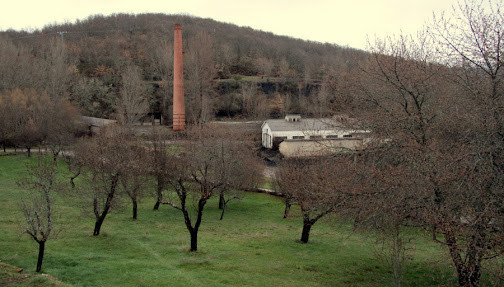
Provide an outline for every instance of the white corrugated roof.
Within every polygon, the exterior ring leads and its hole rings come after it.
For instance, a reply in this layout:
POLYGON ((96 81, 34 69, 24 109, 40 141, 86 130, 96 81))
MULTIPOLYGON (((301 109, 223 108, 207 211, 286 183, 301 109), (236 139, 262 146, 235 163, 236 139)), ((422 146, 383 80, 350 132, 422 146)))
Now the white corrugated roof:
POLYGON ((325 118, 321 119, 309 118, 303 118, 299 121, 293 122, 289 122, 284 119, 270 119, 263 122, 268 125, 272 132, 279 131, 303 131, 314 130, 316 131, 342 129, 344 126, 341 122, 335 119, 331 119, 325 118))

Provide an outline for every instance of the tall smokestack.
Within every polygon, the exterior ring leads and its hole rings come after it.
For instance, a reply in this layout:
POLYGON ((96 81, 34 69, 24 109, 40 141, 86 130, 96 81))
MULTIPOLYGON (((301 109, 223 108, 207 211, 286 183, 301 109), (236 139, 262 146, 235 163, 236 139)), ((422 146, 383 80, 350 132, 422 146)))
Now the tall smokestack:
POLYGON ((179 131, 184 130, 185 126, 185 110, 184 99, 183 76, 183 65, 182 42, 182 26, 179 24, 175 24, 174 29, 174 68, 173 75, 174 73, 173 86, 173 131, 179 131))

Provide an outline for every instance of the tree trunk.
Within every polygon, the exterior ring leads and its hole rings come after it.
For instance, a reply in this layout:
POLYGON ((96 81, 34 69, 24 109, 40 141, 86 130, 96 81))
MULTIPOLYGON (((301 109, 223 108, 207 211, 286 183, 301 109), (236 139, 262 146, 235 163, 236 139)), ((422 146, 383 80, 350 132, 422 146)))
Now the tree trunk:
POLYGON ((463 260, 458 247, 456 237, 452 232, 449 232, 444 235, 449 248, 451 258, 457 270, 459 286, 464 287, 475 287, 479 286, 479 282, 481 275, 481 259, 476 258, 481 258, 477 253, 476 249, 479 248, 472 244, 468 248, 465 260, 463 260))
POLYGON ((197 251, 197 237, 198 231, 199 230, 195 229, 194 230, 190 232, 191 242, 191 246, 190 251, 197 251))
POLYGON ((31 157, 31 147, 26 147, 27 149, 27 156, 30 157, 31 157))
POLYGON ((39 251, 37 263, 36 272, 40 272, 41 271, 43 259, 45 246, 45 241, 40 241, 39 243, 38 241, 39 247, 39 251))
POLYGON ((404 261, 403 252, 405 248, 403 241, 400 234, 400 226, 396 225, 394 230, 392 234, 391 256, 393 275, 394 282, 394 286, 398 287, 402 287, 403 269, 403 259, 404 261))
MULTIPOLYGON (((119 174, 115 174, 112 179, 110 190, 108 194, 104 209, 101 215, 97 217, 97 220, 95 224, 95 228, 93 234, 95 236, 99 235, 102 224, 112 205, 112 201, 114 197, 119 177, 119 174)), ((98 211, 96 207, 96 202, 95 204, 95 216, 98 215, 98 211)))
POLYGON ((159 200, 160 199, 158 199, 155 204, 153 210, 158 210, 161 203, 159 200))
POLYGON ((227 203, 224 201, 223 203, 222 210, 220 218, 220 220, 222 220, 227 206, 227 203))
POLYGON ((224 192, 220 192, 219 195, 219 209, 221 209, 221 210, 225 208, 225 201, 224 192))
POLYGON ((75 188, 75 185, 74 180, 80 175, 81 171, 81 166, 79 166, 77 173, 76 173, 72 176, 70 177, 70 181, 72 188, 75 188))
POLYGON ((93 236, 97 236, 99 235, 102 224, 105 218, 105 217, 102 213, 102 217, 101 215, 96 221, 95 224, 94 233, 93 231, 93 236))
POLYGON ((187 211, 185 215, 186 219, 186 225, 188 228, 190 232, 191 238, 191 247, 190 251, 197 251, 197 234, 202 220, 203 210, 206 203, 206 198, 200 198, 199 202, 198 203, 198 208, 197 212, 198 212, 196 221, 194 227, 190 227, 190 220, 188 220, 188 216, 187 211))
POLYGON ((158 210, 160 205, 162 202, 162 198, 163 198, 162 194, 163 188, 164 190, 164 185, 162 181, 162 178, 161 180, 159 176, 157 180, 158 181, 157 186, 157 200, 154 206, 154 210, 158 210))
POLYGON ((290 212, 291 204, 289 199, 286 199, 285 204, 285 208, 283 218, 287 218, 288 217, 290 212))
POLYGON ((309 239, 309 234, 313 223, 307 222, 304 220, 303 224, 303 228, 302 232, 301 241, 303 243, 307 243, 309 239))
POLYGON ((137 218, 137 201, 136 199, 132 199, 133 207, 133 219, 136 220, 137 218))
POLYGON ((459 268, 457 267, 458 278, 459 286, 462 287, 475 287, 479 286, 479 282, 481 274, 480 268, 477 268, 477 270, 471 270, 471 268, 459 268))

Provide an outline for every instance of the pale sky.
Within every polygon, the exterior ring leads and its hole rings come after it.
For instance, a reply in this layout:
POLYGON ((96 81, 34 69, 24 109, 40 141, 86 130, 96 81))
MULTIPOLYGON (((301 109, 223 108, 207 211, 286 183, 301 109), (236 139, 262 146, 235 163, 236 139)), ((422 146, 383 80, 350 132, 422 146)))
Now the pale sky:
POLYGON ((444 10, 450 10, 452 5, 456 4, 456 0, 260 0, 178 0, 134 0, 2 0, 0 12, 0 30, 40 29, 47 24, 70 22, 97 14, 107 15, 115 13, 157 13, 176 14, 183 13, 252 28, 311 41, 325 42, 362 49, 366 47, 367 38, 383 37, 387 35, 414 34, 432 17, 433 12, 438 13, 444 10))

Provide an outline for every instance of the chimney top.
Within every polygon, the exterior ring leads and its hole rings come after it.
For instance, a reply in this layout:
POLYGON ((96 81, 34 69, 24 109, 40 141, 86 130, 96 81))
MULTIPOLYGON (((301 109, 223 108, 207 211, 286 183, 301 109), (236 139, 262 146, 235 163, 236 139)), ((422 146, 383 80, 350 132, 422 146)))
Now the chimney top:
POLYGON ((174 30, 181 30, 182 28, 183 27, 179 24, 175 24, 174 26, 174 30))

